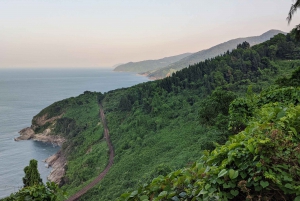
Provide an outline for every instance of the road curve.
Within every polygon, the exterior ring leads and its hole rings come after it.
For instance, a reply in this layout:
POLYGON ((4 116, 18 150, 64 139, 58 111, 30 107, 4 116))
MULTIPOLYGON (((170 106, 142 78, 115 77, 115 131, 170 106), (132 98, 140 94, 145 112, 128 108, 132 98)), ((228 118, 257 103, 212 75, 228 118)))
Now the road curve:
POLYGON ((109 162, 104 170, 90 183, 86 186, 80 190, 75 194, 66 200, 67 201, 73 201, 77 200, 89 190, 92 188, 99 182, 103 179, 110 169, 113 164, 114 156, 114 152, 112 144, 110 140, 109 133, 109 132, 106 121, 102 105, 100 104, 99 103, 100 112, 99 110, 101 120, 102 120, 103 125, 104 129, 104 137, 106 141, 109 148, 109 162))

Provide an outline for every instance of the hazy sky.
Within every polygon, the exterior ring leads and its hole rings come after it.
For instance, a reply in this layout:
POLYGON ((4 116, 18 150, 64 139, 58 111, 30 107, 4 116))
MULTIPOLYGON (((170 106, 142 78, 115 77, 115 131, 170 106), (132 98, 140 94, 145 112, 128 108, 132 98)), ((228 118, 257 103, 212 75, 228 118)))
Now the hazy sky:
POLYGON ((17 0, 0 0, 0 68, 23 67, 105 67, 120 63, 150 59, 155 59, 187 52, 195 52, 235 38, 259 35, 271 29, 277 29, 288 32, 300 21, 300 13, 295 15, 292 23, 288 25, 286 19, 292 0, 17 0))

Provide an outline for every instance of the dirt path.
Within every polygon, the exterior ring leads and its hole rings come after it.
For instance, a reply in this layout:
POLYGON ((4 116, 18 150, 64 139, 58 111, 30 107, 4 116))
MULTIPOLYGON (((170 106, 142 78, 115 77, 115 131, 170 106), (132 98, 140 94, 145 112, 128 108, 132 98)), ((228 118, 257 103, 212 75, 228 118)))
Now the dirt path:
POLYGON ((104 129, 104 138, 106 141, 109 148, 109 162, 103 172, 102 172, 90 183, 75 194, 65 201, 74 201, 78 199, 99 182, 103 179, 110 169, 113 164, 114 154, 114 152, 112 144, 109 137, 109 130, 108 130, 106 122, 104 113, 103 108, 101 104, 99 104, 100 110, 100 117, 102 121, 104 129))

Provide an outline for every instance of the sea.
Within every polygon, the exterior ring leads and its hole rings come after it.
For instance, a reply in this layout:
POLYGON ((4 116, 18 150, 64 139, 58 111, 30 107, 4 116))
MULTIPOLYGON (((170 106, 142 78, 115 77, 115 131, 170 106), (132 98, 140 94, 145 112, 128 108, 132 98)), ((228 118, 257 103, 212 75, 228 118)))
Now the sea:
POLYGON ((87 69, 89 68, 71 69, 0 69, 0 198, 6 197, 22 188, 24 173, 23 168, 28 165, 31 159, 36 159, 38 162, 38 168, 44 183, 46 181, 51 169, 46 167, 43 160, 57 152, 60 148, 50 143, 46 143, 29 140, 15 142, 14 138, 19 136, 18 132, 22 129, 31 125, 32 117, 44 108, 53 103, 60 100, 71 97, 75 97, 86 91, 106 92, 114 89, 133 86, 139 83, 150 81, 146 77, 137 75, 133 73, 115 72, 110 68, 87 69))

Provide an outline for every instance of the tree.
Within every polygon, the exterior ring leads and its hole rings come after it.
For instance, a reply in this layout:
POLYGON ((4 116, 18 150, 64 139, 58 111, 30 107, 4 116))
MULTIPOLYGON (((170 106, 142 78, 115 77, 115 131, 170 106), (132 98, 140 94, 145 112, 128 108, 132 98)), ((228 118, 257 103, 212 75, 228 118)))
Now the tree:
POLYGON ((44 185, 43 183, 37 168, 37 161, 33 159, 32 160, 30 160, 29 166, 24 167, 25 177, 24 176, 23 179, 24 187, 17 192, 13 193, 8 197, 1 199, 0 200, 1 201, 39 201, 37 200, 46 201, 57 201, 58 197, 65 198, 67 198, 66 197, 65 193, 61 190, 59 189, 58 185, 53 182, 48 182, 44 185))
MULTIPOLYGON (((300 9, 300 0, 295 0, 297 1, 293 4, 292 5, 288 14, 287 21, 288 19, 288 23, 290 23, 294 14, 297 10, 299 7, 300 9)), ((300 24, 298 25, 296 25, 296 39, 300 40, 300 24)))
POLYGON ((24 169, 25 175, 23 178, 23 183, 25 188, 26 187, 36 185, 43 184, 42 182, 42 178, 41 180, 40 175, 37 168, 37 161, 33 159, 32 160, 31 159, 28 167, 27 165, 24 169))

